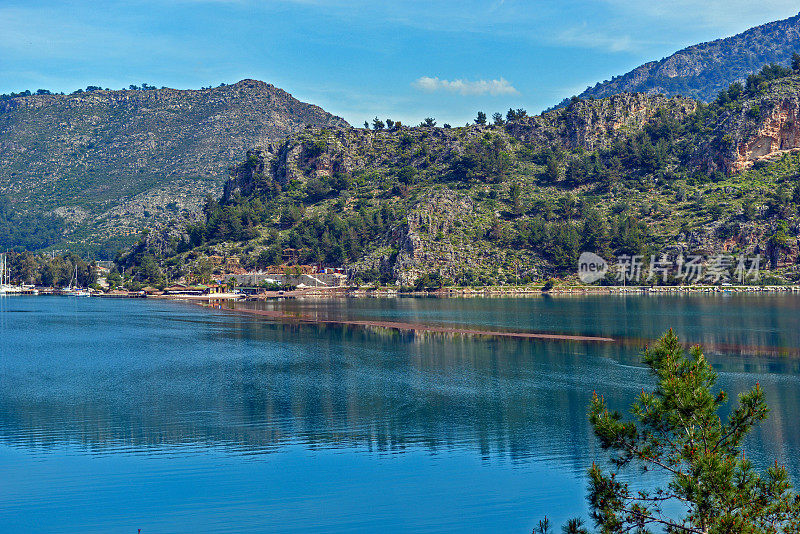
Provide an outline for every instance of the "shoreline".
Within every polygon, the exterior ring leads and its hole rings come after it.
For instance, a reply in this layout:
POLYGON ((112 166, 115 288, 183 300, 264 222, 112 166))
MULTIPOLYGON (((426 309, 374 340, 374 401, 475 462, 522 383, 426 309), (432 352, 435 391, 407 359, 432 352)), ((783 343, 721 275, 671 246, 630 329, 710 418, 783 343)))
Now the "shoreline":
MULTIPOLYGON (((91 290, 91 296, 102 298, 142 298, 207 302, 214 301, 240 300, 257 301, 290 298, 373 298, 426 297, 453 298, 566 296, 615 295, 668 295, 691 294, 744 294, 785 293, 800 294, 800 285, 768 286, 728 286, 706 285, 680 286, 603 286, 581 285, 557 285, 545 291, 541 285, 524 286, 446 287, 436 289, 407 291, 394 287, 363 287, 347 286, 332 288, 307 288, 279 291, 264 291, 255 294, 233 293, 217 293, 197 295, 153 293, 145 293, 141 291, 116 291, 107 293, 91 290)), ((48 288, 37 288, 36 292, 16 293, 32 296, 62 295, 59 291, 48 288)))
POLYGON ((315 288, 307 288, 288 291, 268 291, 243 297, 248 300, 267 300, 277 298, 326 297, 380 298, 385 297, 482 297, 513 296, 526 297, 552 295, 597 295, 644 294, 755 293, 800 293, 800 285, 782 286, 626 286, 558 285, 544 292, 541 285, 531 286, 491 286, 475 288, 467 287, 445 287, 433 290, 404 291, 393 287, 350 287, 319 289, 315 288))
POLYGON ((698 293, 779 293, 783 292, 800 293, 800 286, 796 285, 788 286, 641 286, 602 286, 580 285, 560 286, 556 285, 548 290, 544 291, 541 286, 493 286, 477 288, 448 287, 427 291, 412 291, 408 292, 400 291, 390 288, 380 288, 370 289, 360 288, 352 290, 357 296, 375 294, 394 294, 404 296, 425 296, 436 295, 447 296, 451 295, 460 296, 485 296, 503 295, 514 296, 572 294, 585 295, 596 294, 600 295, 609 294, 629 294, 698 293))

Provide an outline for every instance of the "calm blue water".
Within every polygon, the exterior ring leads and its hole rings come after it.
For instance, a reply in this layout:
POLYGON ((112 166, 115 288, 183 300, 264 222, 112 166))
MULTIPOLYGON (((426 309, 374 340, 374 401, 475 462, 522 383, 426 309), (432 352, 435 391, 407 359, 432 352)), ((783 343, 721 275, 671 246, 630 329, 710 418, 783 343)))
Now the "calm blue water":
POLYGON ((334 318, 381 319, 609 336, 619 339, 612 345, 546 342, 408 333, 356 327, 275 324, 256 318, 172 302, 41 297, 1 298, 0 303, 0 522, 3 532, 252 532, 528 532, 545 513, 558 523, 584 512, 585 469, 601 457, 585 417, 592 390, 603 392, 611 403, 623 409, 650 380, 636 359, 639 347, 673 325, 687 341, 704 343, 725 388, 734 393, 762 383, 774 412, 749 443, 749 456, 762 464, 777 458, 800 476, 800 431, 795 427, 800 400, 800 298, 788 296, 723 295, 500 299, 374 299, 271 302, 252 306, 334 318))

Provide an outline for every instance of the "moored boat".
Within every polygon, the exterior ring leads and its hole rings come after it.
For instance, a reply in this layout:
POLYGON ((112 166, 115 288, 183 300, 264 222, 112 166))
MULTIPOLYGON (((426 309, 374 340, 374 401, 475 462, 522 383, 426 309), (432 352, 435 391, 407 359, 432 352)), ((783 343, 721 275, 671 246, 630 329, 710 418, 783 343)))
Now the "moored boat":
POLYGON ((10 267, 8 264, 6 253, 0 253, 0 295, 17 294, 22 293, 22 289, 18 286, 11 285, 10 274, 10 267))

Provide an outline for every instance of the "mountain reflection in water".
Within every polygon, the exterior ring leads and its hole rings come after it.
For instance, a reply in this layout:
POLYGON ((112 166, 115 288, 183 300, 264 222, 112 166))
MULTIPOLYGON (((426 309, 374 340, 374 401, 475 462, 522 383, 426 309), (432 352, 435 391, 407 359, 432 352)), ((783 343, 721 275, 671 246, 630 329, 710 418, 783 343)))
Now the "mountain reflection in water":
MULTIPOLYGON (((622 408, 651 380, 638 365, 639 345, 546 342, 340 326, 288 325, 192 308, 181 304, 96 301, 99 305, 52 317, 42 326, 36 313, 11 318, 12 307, 34 305, 34 301, 5 301, 5 322, 38 327, 4 348, 0 408, 0 438, 12 444, 47 447, 71 440, 97 452, 157 445, 218 446, 229 451, 267 452, 290 441, 321 447, 358 446, 381 452, 399 452, 408 447, 476 449, 481 455, 502 454, 512 458, 549 457, 581 469, 596 453, 585 413, 592 390, 602 391, 622 408), (71 339, 76 329, 86 334, 71 339)), ((767 389, 773 410, 766 430, 776 437, 767 441, 798 445, 798 435, 785 431, 784 417, 797 414, 799 391, 793 387, 800 359, 746 355, 746 347, 797 346, 798 329, 758 328, 759 324, 795 320, 777 312, 795 299, 773 296, 771 306, 753 306, 750 297, 731 315, 730 300, 591 297, 587 299, 427 299, 291 301, 268 305, 306 312, 311 308, 326 316, 371 317, 476 325, 505 327, 580 334, 620 336, 622 326, 630 333, 636 318, 647 319, 629 336, 645 340, 656 336, 678 317, 693 316, 675 328, 691 342, 702 342, 720 372, 724 387, 739 391, 759 380, 767 389), (748 324, 727 319, 753 311, 768 311, 748 324), (736 355, 718 355, 719 346, 742 348, 736 355), (561 305, 569 309, 553 314, 547 312, 561 305)), ((57 306, 74 304, 52 299, 57 306)))

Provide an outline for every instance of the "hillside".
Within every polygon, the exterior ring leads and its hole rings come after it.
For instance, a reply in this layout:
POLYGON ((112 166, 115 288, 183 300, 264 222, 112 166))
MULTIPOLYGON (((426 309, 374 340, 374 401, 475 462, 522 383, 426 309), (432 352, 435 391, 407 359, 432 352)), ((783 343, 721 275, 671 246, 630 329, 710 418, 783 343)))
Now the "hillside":
POLYGON ((246 160, 235 168, 221 198, 206 203, 204 223, 152 232, 120 259, 119 266, 141 283, 157 283, 186 276, 206 276, 218 268, 209 263, 210 256, 236 257, 246 269, 266 269, 286 262, 346 267, 354 281, 411 284, 453 283, 462 285, 507 283, 573 274, 580 251, 594 251, 608 258, 624 254, 669 254, 761 254, 776 280, 797 279, 800 190, 800 132, 796 118, 800 109, 800 74, 785 70, 764 69, 758 84, 735 84, 709 106, 687 98, 622 94, 599 100, 576 101, 564 108, 533 117, 515 115, 502 123, 455 128, 409 127, 379 130, 322 128, 305 130, 276 145, 249 151, 246 160))
POLYGON ((650 94, 684 95, 708 102, 716 98, 719 91, 724 90, 735 81, 744 81, 748 75, 757 71, 765 64, 775 63, 788 66, 794 53, 800 51, 800 14, 793 17, 755 27, 735 36, 690 46, 658 61, 649 62, 627 73, 597 84, 580 94, 580 98, 601 98, 624 92, 642 92, 650 94))
POLYGON ((159 89, 110 91, 96 90, 68 95, 43 94, 0 100, 0 192, 13 203, 17 216, 58 221, 67 232, 49 236, 52 244, 77 250, 105 250, 112 254, 132 239, 140 228, 169 217, 185 221, 194 218, 205 194, 218 194, 227 176, 227 167, 238 160, 247 148, 279 140, 308 126, 347 126, 346 122, 315 106, 300 102, 281 89, 259 81, 245 80, 235 84, 200 90, 159 89))

